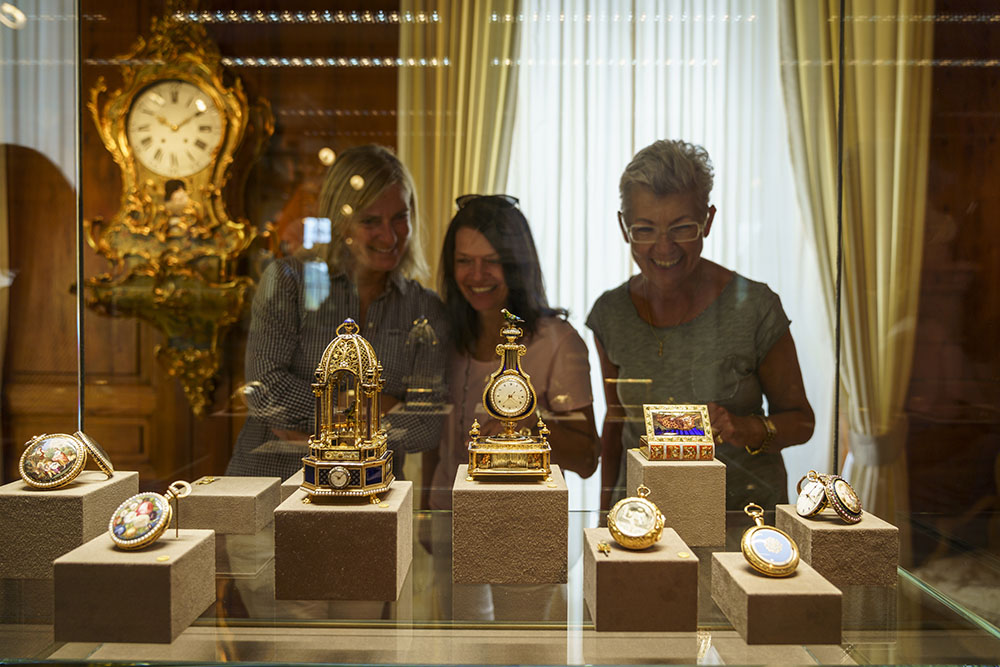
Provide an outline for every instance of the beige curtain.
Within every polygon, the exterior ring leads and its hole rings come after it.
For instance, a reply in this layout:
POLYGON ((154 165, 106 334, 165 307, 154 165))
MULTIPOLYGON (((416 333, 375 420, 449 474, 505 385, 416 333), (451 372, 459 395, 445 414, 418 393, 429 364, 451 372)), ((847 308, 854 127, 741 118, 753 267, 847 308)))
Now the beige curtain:
POLYGON ((434 286, 444 234, 455 209, 454 198, 467 193, 491 194, 502 192, 506 181, 515 100, 516 0, 487 0, 479 3, 468 0, 404 0, 401 4, 400 54, 404 64, 399 70, 398 154, 414 175, 422 224, 422 241, 431 273, 426 284, 434 286))
MULTIPOLYGON (((913 356, 922 254, 929 141, 933 23, 922 18, 933 15, 933 0, 846 0, 845 25, 843 191, 842 362, 841 384, 849 429, 849 453, 845 474, 859 491, 866 509, 896 524, 908 511, 905 444, 907 428, 904 406, 913 356)), ((809 2, 785 1, 783 7, 781 42, 784 86, 792 150, 802 213, 814 230, 829 312, 833 313, 836 258, 837 201, 836 197, 839 1, 809 2)))

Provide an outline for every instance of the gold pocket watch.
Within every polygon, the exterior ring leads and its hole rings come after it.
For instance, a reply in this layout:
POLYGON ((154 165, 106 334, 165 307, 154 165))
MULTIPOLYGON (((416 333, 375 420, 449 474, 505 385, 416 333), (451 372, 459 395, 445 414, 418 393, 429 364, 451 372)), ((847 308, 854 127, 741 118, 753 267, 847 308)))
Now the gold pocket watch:
POLYGON ((654 503, 646 498, 651 491, 644 485, 639 485, 636 496, 624 498, 616 503, 608 513, 607 523, 609 531, 617 543, 626 548, 636 550, 646 549, 661 539, 665 522, 665 518, 654 503))
POLYGON ((135 550, 143 548, 153 543, 165 532, 171 521, 173 514, 171 502, 189 495, 192 489, 187 481, 174 481, 164 494, 149 492, 136 494, 127 499, 116 509, 111 518, 108 529, 112 540, 117 547, 126 550, 135 550))
POLYGON ((860 499, 851 485, 842 476, 821 474, 811 469, 808 474, 799 480, 797 487, 799 494, 796 504, 796 512, 802 517, 813 517, 828 507, 832 508, 841 519, 850 524, 860 523, 863 513, 860 499))
POLYGON ((109 479, 114 473, 114 468, 107 454, 99 444, 80 430, 72 435, 59 433, 55 434, 43 434, 35 436, 27 442, 18 467, 20 476, 25 483, 33 488, 46 489, 54 489, 68 485, 84 470, 89 457, 93 458, 99 468, 109 479))
POLYGON ((791 575, 795 570, 799 561, 799 551, 797 545, 787 533, 775 527, 765 525, 763 519, 764 509, 755 503, 750 503, 744 509, 745 513, 754 519, 756 525, 746 530, 741 538, 741 550, 746 560, 756 571, 771 577, 783 577, 791 575))

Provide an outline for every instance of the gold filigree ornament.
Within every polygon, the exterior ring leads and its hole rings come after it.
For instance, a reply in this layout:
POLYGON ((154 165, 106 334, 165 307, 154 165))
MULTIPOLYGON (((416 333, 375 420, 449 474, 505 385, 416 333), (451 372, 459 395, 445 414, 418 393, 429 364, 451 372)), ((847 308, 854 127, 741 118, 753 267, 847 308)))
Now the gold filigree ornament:
POLYGON ((799 562, 799 551, 797 545, 787 533, 775 527, 764 525, 763 508, 753 502, 744 507, 744 512, 753 519, 756 524, 745 531, 741 540, 741 550, 745 558, 752 568, 765 575, 773 577, 783 577, 791 575, 795 570, 799 562))
POLYGON ((145 492, 133 495, 120 504, 111 517, 108 530, 114 545, 124 550, 137 550, 150 545, 162 536, 169 526, 174 513, 170 503, 174 502, 178 506, 175 538, 179 535, 179 507, 178 500, 190 494, 193 488, 187 481, 176 481, 171 483, 164 494, 145 492))
POLYGON ((647 498, 651 490, 643 484, 637 488, 637 496, 624 498, 616 503, 608 513, 607 524, 610 533, 617 543, 626 548, 636 550, 646 549, 661 539, 665 522, 665 518, 656 505, 647 498))
POLYGON ((340 496, 369 497, 371 503, 378 504, 380 500, 376 494, 386 491, 394 480, 392 451, 388 448, 386 431, 381 422, 381 393, 384 383, 381 366, 370 343, 358 333, 360 327, 349 317, 337 329, 338 336, 327 346, 317 367, 312 388, 316 401, 314 434, 308 439, 309 453, 303 460, 303 481, 301 488, 313 499, 340 496))
POLYGON ((54 489, 64 487, 73 481, 85 468, 89 458, 93 459, 101 471, 110 479, 114 473, 114 468, 105 450, 93 439, 80 430, 72 435, 64 434, 43 434, 32 437, 25 445, 25 449, 20 459, 18 469, 21 478, 28 486, 39 489, 54 489))
POLYGON ((254 283, 249 277, 235 275, 236 264, 257 236, 256 228, 242 215, 242 193, 249 171, 275 127, 268 101, 249 103, 240 81, 222 68, 220 54, 200 22, 183 20, 187 6, 180 0, 170 0, 164 17, 153 19, 149 39, 138 38, 131 51, 119 57, 123 85, 110 93, 103 76, 92 88, 87 106, 103 143, 121 171, 122 190, 118 212, 109 220, 98 217, 84 220, 84 234, 89 245, 112 264, 112 271, 85 280, 86 305, 103 315, 139 318, 163 332, 167 343, 155 349, 156 358, 169 374, 179 380, 195 415, 203 414, 211 399, 221 358, 220 343, 229 327, 239 319, 254 283))

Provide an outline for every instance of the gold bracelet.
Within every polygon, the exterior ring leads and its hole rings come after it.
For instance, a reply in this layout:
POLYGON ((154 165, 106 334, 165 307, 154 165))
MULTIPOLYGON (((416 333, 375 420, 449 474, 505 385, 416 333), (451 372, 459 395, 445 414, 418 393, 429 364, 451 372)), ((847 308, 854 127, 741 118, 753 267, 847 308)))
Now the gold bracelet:
POLYGON ((764 438, 757 447, 753 448, 749 445, 745 446, 746 451, 750 454, 755 456, 765 451, 769 444, 775 439, 776 433, 776 428, 772 421, 769 417, 762 415, 754 415, 759 419, 766 429, 766 434, 764 438))

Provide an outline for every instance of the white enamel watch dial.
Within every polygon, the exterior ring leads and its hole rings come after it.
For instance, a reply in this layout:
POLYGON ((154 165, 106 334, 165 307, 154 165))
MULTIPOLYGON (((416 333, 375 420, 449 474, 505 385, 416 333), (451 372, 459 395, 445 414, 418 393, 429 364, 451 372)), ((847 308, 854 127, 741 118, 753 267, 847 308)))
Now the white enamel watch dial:
POLYGON ((512 417, 523 413, 529 405, 531 399, 529 389, 526 383, 520 376, 514 375, 500 377, 491 388, 491 402, 499 414, 512 417))
POLYGON ((349 472, 344 467, 338 466, 331 469, 329 473, 329 481, 331 486, 338 489, 346 487, 349 482, 349 472))
POLYGON ((223 126, 220 111, 210 97, 196 85, 182 80, 166 80, 147 87, 136 96, 130 110, 126 128, 128 141, 138 162, 159 175, 171 178, 186 177, 198 172, 210 165, 222 141, 223 126))
POLYGON ((805 484, 796 501, 796 511, 798 515, 805 517, 813 516, 823 509, 826 503, 826 490, 823 484, 818 481, 810 481, 805 484))

